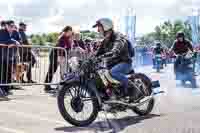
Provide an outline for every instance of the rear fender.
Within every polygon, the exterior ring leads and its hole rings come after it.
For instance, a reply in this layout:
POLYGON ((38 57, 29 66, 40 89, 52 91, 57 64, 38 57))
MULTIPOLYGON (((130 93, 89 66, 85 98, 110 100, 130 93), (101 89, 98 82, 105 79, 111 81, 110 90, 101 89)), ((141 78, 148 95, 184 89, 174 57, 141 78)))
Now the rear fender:
POLYGON ((152 79, 147 76, 146 75, 141 73, 136 73, 142 75, 143 77, 143 79, 144 77, 147 82, 148 80, 150 84, 149 87, 151 87, 152 91, 154 88, 159 88, 160 87, 160 83, 159 80, 153 81, 152 80, 152 79))

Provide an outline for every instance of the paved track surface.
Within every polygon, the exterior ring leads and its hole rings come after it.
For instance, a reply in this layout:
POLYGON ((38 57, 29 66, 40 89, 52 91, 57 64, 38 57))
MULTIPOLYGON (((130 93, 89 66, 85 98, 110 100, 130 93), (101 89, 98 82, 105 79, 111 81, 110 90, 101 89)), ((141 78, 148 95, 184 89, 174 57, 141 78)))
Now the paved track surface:
MULTIPOLYGON (((14 95, 10 96, 10 101, 0 101, 0 107, 1 105, 0 114, 0 133, 71 133, 84 133, 105 132, 139 133, 200 133, 200 102, 200 88, 194 89, 190 88, 189 86, 185 88, 181 87, 174 79, 173 71, 172 70, 172 66, 168 66, 168 67, 161 71, 161 73, 157 73, 149 67, 140 68, 136 71, 144 72, 149 75, 152 79, 156 80, 159 79, 161 83, 161 87, 166 93, 156 97, 156 102, 155 107, 151 115, 140 117, 136 115, 130 111, 118 113, 115 115, 111 114, 99 113, 99 117, 93 124, 86 128, 78 128, 71 125, 64 120, 63 119, 58 111, 56 98, 47 94, 43 93, 43 86, 24 87, 24 90, 13 91, 14 95)), ((200 78, 198 77, 198 83, 200 80, 200 78)))

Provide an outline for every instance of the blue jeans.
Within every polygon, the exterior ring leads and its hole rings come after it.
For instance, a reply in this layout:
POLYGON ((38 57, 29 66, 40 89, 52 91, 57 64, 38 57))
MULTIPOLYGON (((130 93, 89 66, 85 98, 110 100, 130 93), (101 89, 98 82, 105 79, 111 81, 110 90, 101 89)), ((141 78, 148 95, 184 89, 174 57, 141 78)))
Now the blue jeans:
POLYGON ((131 64, 127 63, 122 63, 118 64, 111 68, 110 73, 111 71, 111 76, 116 80, 120 81, 125 91, 125 93, 127 93, 128 83, 128 78, 126 77, 126 73, 127 74, 131 71, 132 67, 132 64, 130 63, 131 64))

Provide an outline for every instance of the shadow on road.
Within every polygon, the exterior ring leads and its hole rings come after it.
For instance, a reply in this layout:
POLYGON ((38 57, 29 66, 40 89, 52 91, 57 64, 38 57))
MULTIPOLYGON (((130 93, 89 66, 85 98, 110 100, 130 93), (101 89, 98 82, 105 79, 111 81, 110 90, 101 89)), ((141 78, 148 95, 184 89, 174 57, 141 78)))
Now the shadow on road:
POLYGON ((153 74, 164 74, 165 72, 164 71, 156 72, 156 70, 151 72, 153 74))
POLYGON ((74 126, 66 127, 58 127, 54 129, 57 131, 72 132, 89 131, 98 131, 96 132, 100 131, 102 132, 106 131, 110 131, 111 133, 114 132, 118 132, 123 130, 127 127, 132 125, 135 124, 142 122, 144 120, 162 116, 162 115, 151 114, 147 116, 129 116, 117 119, 111 119, 107 120, 110 122, 107 124, 106 124, 107 122, 106 121, 102 121, 96 122, 92 124, 87 127, 78 127, 74 126), (119 127, 118 127, 117 131, 111 125, 113 124, 111 123, 117 123, 117 126, 121 126, 119 127), (108 125, 110 126, 107 126, 108 125))
POLYGON ((121 126, 116 129, 114 129, 114 132, 118 132, 122 131, 129 126, 142 122, 144 120, 151 119, 156 117, 160 117, 164 115, 163 114, 159 115, 155 114, 149 114, 151 115, 143 116, 135 116, 129 117, 129 116, 119 119, 113 119, 109 121, 112 123, 117 123, 115 122, 119 123, 119 126, 121 126))
POLYGON ((0 97, 0 101, 9 101, 12 100, 6 97, 0 97))

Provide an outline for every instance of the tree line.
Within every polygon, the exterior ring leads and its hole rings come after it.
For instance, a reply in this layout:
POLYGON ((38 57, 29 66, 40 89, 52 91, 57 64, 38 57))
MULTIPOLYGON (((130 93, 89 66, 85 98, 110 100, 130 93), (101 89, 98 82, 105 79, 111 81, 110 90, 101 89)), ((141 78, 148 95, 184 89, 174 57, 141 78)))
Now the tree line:
MULTIPOLYGON (((176 21, 166 21, 160 25, 159 25, 155 27, 153 32, 143 35, 139 40, 138 45, 144 45, 142 46, 148 45, 150 46, 156 42, 154 41, 159 41, 164 45, 167 47, 171 47, 171 46, 176 38, 176 33, 180 31, 183 31, 185 34, 187 39, 192 40, 192 30, 190 25, 188 21, 174 20, 176 21)), ((199 42, 200 40, 200 34, 199 36, 199 42)), ((199 29, 200 32, 200 27, 198 27, 199 29)))
MULTIPOLYGON (((146 34, 139 38, 139 40, 137 43, 137 45, 144 46, 153 46, 151 45, 155 43, 155 41, 159 41, 160 42, 167 47, 171 47, 171 46, 176 38, 176 33, 180 31, 183 31, 185 34, 187 39, 192 40, 192 30, 190 25, 188 21, 184 21, 186 22, 180 20, 170 21, 169 20, 155 27, 153 32, 149 33, 146 34)), ((30 37, 30 39, 33 45, 50 45, 54 46, 56 44, 59 33, 53 32, 55 33, 41 34, 42 35, 36 34, 32 34, 30 37)), ((89 38, 94 39, 98 37, 98 34, 95 32, 87 30, 80 32, 82 40, 83 39, 89 38)), ((199 36, 199 42, 200 40, 200 34, 199 36)), ((200 32, 200 27, 198 27, 199 29, 200 32)))
MULTIPOLYGON (((32 45, 38 45, 45 46, 43 45, 55 46, 59 35, 60 34, 56 32, 52 32, 54 33, 34 34, 30 35, 29 37, 32 45)), ((97 37, 98 36, 96 32, 88 31, 81 31, 80 34, 82 39, 86 39, 89 38, 93 39, 97 37)))

